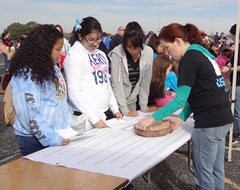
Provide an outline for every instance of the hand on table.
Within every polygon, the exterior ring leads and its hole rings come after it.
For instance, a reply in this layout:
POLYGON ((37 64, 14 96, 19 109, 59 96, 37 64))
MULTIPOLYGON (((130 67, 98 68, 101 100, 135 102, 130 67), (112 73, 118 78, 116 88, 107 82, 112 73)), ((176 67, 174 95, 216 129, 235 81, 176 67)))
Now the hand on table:
POLYGON ((108 126, 101 120, 100 120, 92 126, 96 127, 94 128, 104 128, 108 126))
POLYGON ((219 70, 223 73, 227 73, 229 70, 229 68, 225 66, 224 66, 219 70))
POLYGON ((121 113, 120 112, 116 112, 115 115, 115 117, 118 119, 116 120, 121 119, 123 118, 123 117, 121 113))
POLYGON ((163 120, 168 121, 169 121, 172 129, 175 130, 178 128, 183 121, 183 120, 178 117, 176 118, 168 118, 163 120))
POLYGON ((148 107, 150 108, 146 111, 149 112, 154 112, 158 110, 160 108, 158 107, 153 105, 148 107))
POLYGON ((135 110, 131 110, 124 116, 133 117, 138 115, 138 112, 135 110))
POLYGON ((61 145, 62 146, 68 145, 70 143, 70 139, 63 139, 61 145))
POLYGON ((153 116, 149 116, 146 118, 142 119, 137 123, 137 127, 142 130, 146 130, 155 120, 154 120, 153 116))

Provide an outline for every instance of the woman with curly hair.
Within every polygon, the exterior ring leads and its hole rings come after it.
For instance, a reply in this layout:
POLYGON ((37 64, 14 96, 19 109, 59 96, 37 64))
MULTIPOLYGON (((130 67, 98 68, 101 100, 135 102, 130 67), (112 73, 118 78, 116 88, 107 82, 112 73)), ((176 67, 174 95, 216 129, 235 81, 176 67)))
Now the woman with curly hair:
POLYGON ((57 30, 53 25, 40 25, 29 34, 29 35, 21 45, 14 55, 11 61, 10 72, 12 75, 11 84, 12 102, 16 112, 15 121, 13 125, 15 133, 18 138, 18 143, 22 153, 24 156, 42 149, 49 146, 67 145, 70 142, 69 139, 65 139, 55 130, 71 127, 71 112, 67 103, 66 90, 66 85, 62 75, 56 64, 59 60, 61 55, 63 43, 63 34, 57 30))

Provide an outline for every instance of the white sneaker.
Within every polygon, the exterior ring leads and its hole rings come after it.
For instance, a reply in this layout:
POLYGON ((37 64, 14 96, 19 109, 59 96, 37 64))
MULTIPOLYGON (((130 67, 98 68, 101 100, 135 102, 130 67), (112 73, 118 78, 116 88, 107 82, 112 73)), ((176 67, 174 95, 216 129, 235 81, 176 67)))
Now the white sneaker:
POLYGON ((232 147, 235 148, 240 147, 240 141, 238 140, 234 140, 236 141, 232 142, 232 147))

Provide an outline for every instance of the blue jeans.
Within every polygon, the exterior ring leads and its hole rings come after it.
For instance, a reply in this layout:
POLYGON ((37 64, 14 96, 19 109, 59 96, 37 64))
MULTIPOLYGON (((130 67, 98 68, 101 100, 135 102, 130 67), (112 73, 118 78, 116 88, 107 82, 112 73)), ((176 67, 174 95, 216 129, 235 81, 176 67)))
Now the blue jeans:
POLYGON ((211 128, 194 128, 192 136, 193 161, 194 178, 196 185, 196 190, 224 190, 224 165, 225 143, 225 139, 226 135, 231 127, 231 123, 223 126, 211 128))
POLYGON ((16 136, 18 137, 18 141, 19 147, 23 156, 26 156, 27 155, 35 152, 45 148, 35 137, 31 136, 16 136))
POLYGON ((4 58, 4 63, 5 71, 8 71, 9 69, 9 63, 8 58, 6 54, 3 54, 4 58))
MULTIPOLYGON (((237 139, 238 140, 240 141, 240 86, 236 86, 236 98, 235 96, 236 101, 234 109, 234 114, 236 121, 238 130, 238 134, 237 139)), ((232 86, 231 89, 232 91, 232 86)))

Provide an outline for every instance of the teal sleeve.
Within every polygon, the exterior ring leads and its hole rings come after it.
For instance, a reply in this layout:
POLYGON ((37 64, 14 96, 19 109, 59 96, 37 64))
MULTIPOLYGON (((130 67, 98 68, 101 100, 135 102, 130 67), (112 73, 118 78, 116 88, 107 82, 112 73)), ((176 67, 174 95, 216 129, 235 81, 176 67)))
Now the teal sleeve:
POLYGON ((186 85, 181 85, 177 87, 176 95, 175 98, 163 107, 157 111, 152 115, 155 120, 158 121, 162 120, 163 118, 167 117, 185 105, 189 96, 191 89, 191 87, 186 85))
POLYGON ((192 113, 190 109, 190 105, 188 102, 184 107, 183 111, 177 116, 182 119, 184 121, 186 121, 190 114, 192 113))

